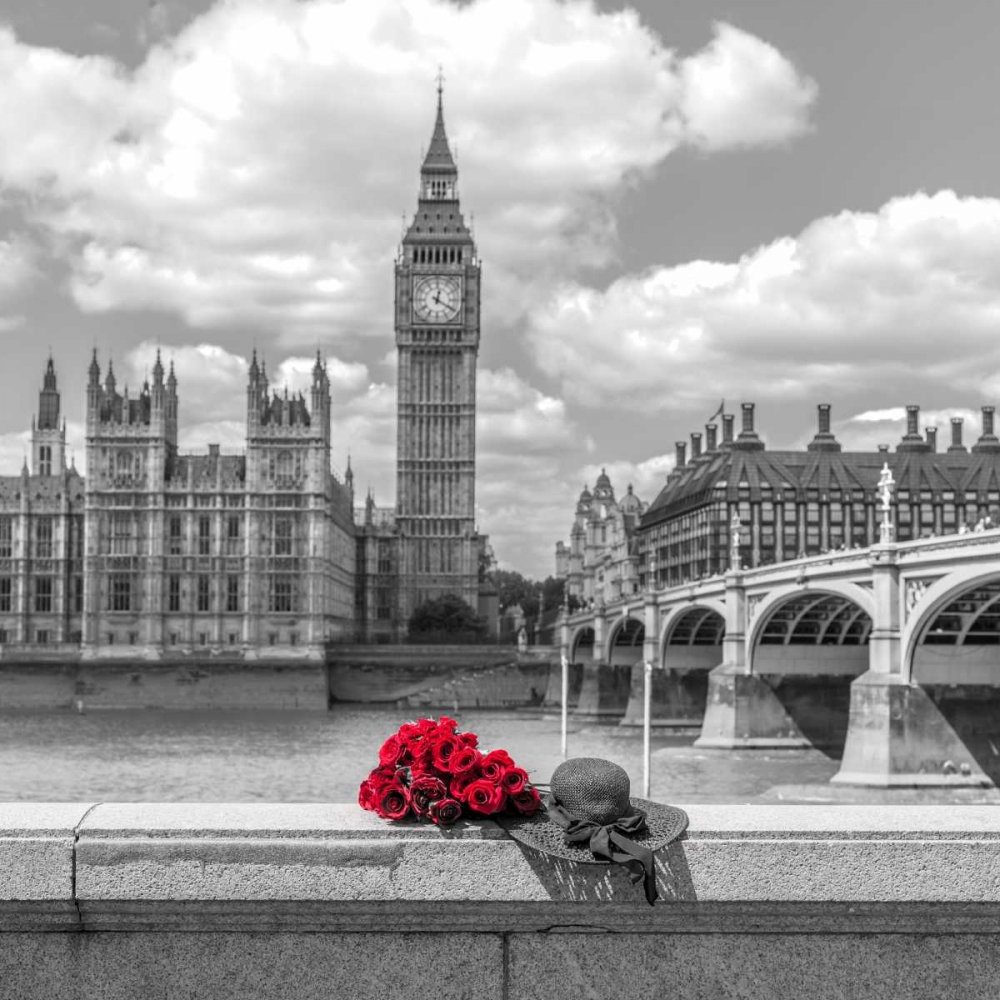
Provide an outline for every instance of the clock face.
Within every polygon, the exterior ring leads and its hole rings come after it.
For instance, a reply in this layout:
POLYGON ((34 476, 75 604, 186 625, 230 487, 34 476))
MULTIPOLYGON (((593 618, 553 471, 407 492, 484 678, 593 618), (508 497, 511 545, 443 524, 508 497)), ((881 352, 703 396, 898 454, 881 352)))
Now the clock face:
POLYGON ((432 322, 446 322, 452 320, 458 314, 461 304, 461 285, 457 279, 444 276, 432 276, 420 280, 415 284, 413 298, 414 311, 421 320, 432 322))

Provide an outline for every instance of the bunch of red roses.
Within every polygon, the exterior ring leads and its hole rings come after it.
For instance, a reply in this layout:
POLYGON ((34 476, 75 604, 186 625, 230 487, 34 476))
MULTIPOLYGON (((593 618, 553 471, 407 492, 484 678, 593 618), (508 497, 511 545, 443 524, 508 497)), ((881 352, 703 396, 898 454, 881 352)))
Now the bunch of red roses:
POLYGON ((529 782, 527 772, 516 765, 507 750, 499 749, 483 754, 478 748, 478 736, 473 732, 458 733, 455 719, 441 717, 439 723, 427 718, 401 725, 398 731, 384 742, 379 752, 379 764, 360 785, 358 804, 385 819, 400 820, 426 817, 438 825, 449 825, 462 817, 464 808, 471 815, 491 815, 509 808, 518 813, 529 815, 541 808, 538 792, 529 782))

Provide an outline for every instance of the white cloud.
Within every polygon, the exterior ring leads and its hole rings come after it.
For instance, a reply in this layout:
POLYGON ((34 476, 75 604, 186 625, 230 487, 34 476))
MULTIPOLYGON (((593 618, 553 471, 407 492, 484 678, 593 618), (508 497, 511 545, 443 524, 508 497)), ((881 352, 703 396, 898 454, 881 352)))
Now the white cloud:
POLYGON ((715 25, 715 38, 706 48, 681 64, 681 114, 695 144, 707 150, 714 150, 773 142, 783 142, 808 130, 810 110, 817 93, 815 81, 800 77, 790 62, 773 46, 752 35, 724 23, 715 25))
POLYGON ((34 222, 46 226, 72 265, 72 293, 86 311, 153 308, 176 312, 194 326, 257 325, 300 344, 383 332, 400 211, 412 212, 420 147, 431 135, 434 72, 441 62, 448 72, 447 121, 460 156, 465 210, 475 210, 491 278, 484 309, 493 325, 514 323, 539 289, 588 265, 607 263, 616 254, 613 200, 618 193, 684 143, 712 150, 775 141, 801 133, 816 90, 778 51, 755 37, 720 23, 707 48, 681 59, 630 10, 604 13, 591 3, 553 0, 479 0, 459 6, 444 0, 311 0, 234 0, 219 4, 172 37, 164 36, 134 73, 102 58, 80 58, 19 43, 8 30, 0 30, 0 75, 7 81, 5 114, 0 122, 0 180, 32 196, 34 222))
POLYGON ((964 197, 945 191, 893 199, 875 213, 846 213, 817 220, 795 237, 786 237, 748 253, 735 263, 699 261, 621 278, 602 291, 575 283, 564 286, 532 313, 528 341, 538 366, 561 377, 566 398, 646 411, 675 406, 698 407, 708 398, 745 398, 746 392, 764 389, 773 401, 864 391, 884 393, 904 382, 915 399, 948 386, 964 394, 1000 388, 1000 199, 964 197))

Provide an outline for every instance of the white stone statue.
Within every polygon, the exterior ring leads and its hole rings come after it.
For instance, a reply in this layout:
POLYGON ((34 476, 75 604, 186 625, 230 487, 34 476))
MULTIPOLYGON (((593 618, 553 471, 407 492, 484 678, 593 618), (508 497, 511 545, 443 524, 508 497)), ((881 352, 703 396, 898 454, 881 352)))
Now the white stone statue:
POLYGON ((887 544, 893 541, 893 532, 890 513, 893 488, 895 482, 892 472, 887 463, 883 464, 876 492, 881 500, 881 507, 883 514, 880 530, 880 543, 887 544))
POLYGON ((736 570, 741 569, 740 562, 741 528, 742 524, 738 513, 734 511, 730 524, 731 542, 731 557, 730 559, 731 569, 736 570))

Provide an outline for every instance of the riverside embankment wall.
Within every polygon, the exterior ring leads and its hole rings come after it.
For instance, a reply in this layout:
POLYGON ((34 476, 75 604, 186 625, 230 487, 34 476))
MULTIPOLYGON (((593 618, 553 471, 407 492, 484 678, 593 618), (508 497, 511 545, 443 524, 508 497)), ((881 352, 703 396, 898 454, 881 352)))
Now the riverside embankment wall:
POLYGON ((621 871, 560 861, 521 847, 490 821, 441 830, 428 825, 391 825, 344 805, 0 804, 0 993, 5 999, 244 998, 481 998, 485 1000, 638 997, 840 1000, 847 998, 994 998, 1000 975, 1000 824, 996 807, 844 806, 687 806, 692 823, 685 837, 656 855, 661 900, 651 909, 621 871))
POLYGON ((309 662, 292 660, 247 664, 205 660, 178 662, 91 662, 0 664, 0 709, 52 709, 81 707, 85 709, 123 709, 146 708, 179 709, 244 709, 259 708, 324 710, 328 703, 326 666, 320 661, 309 662))

